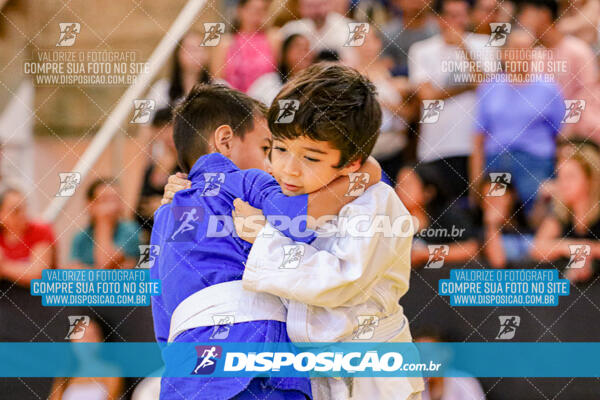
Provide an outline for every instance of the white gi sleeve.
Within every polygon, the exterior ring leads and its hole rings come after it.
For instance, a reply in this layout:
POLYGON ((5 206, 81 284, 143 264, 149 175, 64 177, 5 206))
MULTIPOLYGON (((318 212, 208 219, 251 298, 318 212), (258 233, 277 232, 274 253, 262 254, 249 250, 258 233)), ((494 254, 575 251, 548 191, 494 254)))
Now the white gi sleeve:
MULTIPOLYGON (((395 216, 399 216, 398 209, 389 209, 398 204, 393 201, 384 201, 384 206, 356 200, 342 209, 340 217, 345 218, 347 230, 334 238, 316 240, 332 241, 329 251, 320 251, 310 245, 295 242, 285 236, 268 224, 261 231, 250 252, 243 277, 243 287, 248 290, 264 292, 310 305, 330 308, 361 303, 368 299, 370 289, 391 265, 398 262, 399 257, 406 258, 401 262, 407 273, 410 269, 410 258, 411 234, 404 235, 392 234, 400 228, 401 221, 393 221, 395 216), (376 209, 380 215, 375 214, 376 209)), ((407 212, 405 217, 410 218, 407 212)))

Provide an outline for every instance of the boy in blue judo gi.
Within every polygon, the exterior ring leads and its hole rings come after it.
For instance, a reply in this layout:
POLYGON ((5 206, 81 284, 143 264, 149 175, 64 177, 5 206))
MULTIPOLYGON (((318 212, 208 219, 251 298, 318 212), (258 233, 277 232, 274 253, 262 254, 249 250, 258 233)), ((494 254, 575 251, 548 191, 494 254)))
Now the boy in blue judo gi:
MULTIPOLYGON (((239 198, 262 210, 266 216, 284 216, 291 219, 302 216, 317 217, 334 214, 354 198, 345 196, 349 183, 346 176, 313 193, 291 197, 284 195, 276 181, 263 170, 265 157, 271 146, 271 137, 266 120, 264 107, 244 94, 220 85, 201 85, 194 88, 175 112, 174 138, 179 164, 191 182, 191 187, 174 196, 172 204, 160 207, 155 214, 151 245, 160 246, 159 255, 151 271, 151 278, 162 280, 162 295, 153 297, 152 303, 155 331, 158 342, 211 342, 215 340, 234 342, 289 342, 285 325, 285 308, 279 298, 265 293, 252 293, 242 289, 241 280, 251 244, 229 233, 225 217, 231 215, 234 199, 239 198), (234 319, 228 322, 226 337, 217 329, 229 315, 234 319)), ((303 378, 200 378, 193 376, 189 378, 162 378, 161 383, 161 399, 253 399, 300 399, 311 398, 310 380, 303 378)), ((366 164, 363 169, 375 176, 381 171, 366 164)), ((296 238, 289 232, 283 231, 297 241, 311 240, 305 236, 296 238)))

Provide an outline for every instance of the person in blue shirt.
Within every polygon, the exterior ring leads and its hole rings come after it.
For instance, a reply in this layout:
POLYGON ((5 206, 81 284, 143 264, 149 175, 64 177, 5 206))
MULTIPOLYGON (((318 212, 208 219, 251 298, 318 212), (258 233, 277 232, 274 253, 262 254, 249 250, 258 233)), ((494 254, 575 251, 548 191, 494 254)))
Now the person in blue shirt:
MULTIPOLYGON (((354 199, 344 195, 349 187, 349 179, 339 178, 320 190, 309 194, 290 197, 284 195, 276 181, 264 171, 266 155, 271 149, 271 136, 266 119, 264 106, 239 92, 220 85, 199 85, 194 88, 175 112, 174 125, 174 138, 179 164, 191 182, 190 187, 177 193, 170 204, 161 206, 155 213, 151 244, 160 248, 159 255, 151 271, 151 279, 160 279, 162 283, 162 294, 151 299, 156 337, 159 343, 174 342, 279 342, 289 342, 284 321, 273 318, 237 322, 235 313, 225 335, 217 324, 203 324, 173 333, 172 326, 180 304, 198 294, 212 293, 219 298, 219 290, 210 293, 212 289, 241 280, 251 244, 232 234, 219 234, 228 228, 222 225, 222 216, 231 216, 234 198, 239 198, 262 210, 266 216, 284 216, 291 218, 306 216, 317 218, 326 215, 336 215, 342 206, 354 199)), ((310 384, 308 378, 253 378, 247 377, 225 378, 200 378, 192 375, 188 378, 163 377, 161 383, 161 399, 292 399, 312 398, 310 384)), ((310 241, 313 236, 294 237, 291 232, 281 231, 298 241, 310 241)), ((228 305, 225 298, 222 304, 212 304, 211 308, 220 310, 228 305)))
POLYGON ((471 173, 472 188, 478 190, 488 173, 510 174, 512 178, 509 183, 513 185, 525 212, 529 217, 541 183, 552 176, 557 137, 562 129, 562 121, 565 111, 564 100, 557 85, 532 73, 534 63, 539 62, 534 58, 533 40, 527 32, 516 30, 508 36, 506 47, 503 51, 504 72, 494 76, 491 82, 483 84, 477 89, 478 106, 475 128, 474 148, 471 159, 471 173))

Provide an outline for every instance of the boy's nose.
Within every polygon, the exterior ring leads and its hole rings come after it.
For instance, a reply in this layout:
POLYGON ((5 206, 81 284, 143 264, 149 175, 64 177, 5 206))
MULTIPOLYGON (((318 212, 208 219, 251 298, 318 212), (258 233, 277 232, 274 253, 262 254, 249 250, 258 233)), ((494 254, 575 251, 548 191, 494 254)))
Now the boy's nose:
POLYGON ((296 176, 300 175, 300 170, 298 161, 294 157, 290 157, 285 164, 284 168, 284 172, 288 175, 292 176, 296 176))

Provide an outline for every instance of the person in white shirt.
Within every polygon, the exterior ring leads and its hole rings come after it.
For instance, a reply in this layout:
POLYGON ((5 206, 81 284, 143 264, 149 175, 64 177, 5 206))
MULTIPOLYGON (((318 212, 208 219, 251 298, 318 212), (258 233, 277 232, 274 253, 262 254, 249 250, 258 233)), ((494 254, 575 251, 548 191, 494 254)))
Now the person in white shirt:
POLYGON ((475 122, 476 95, 474 90, 484 71, 489 72, 497 66, 493 61, 496 56, 495 47, 485 47, 489 37, 483 35, 469 34, 465 31, 469 23, 469 3, 465 0, 441 0, 438 19, 440 34, 414 44, 410 48, 408 53, 409 65, 409 80, 417 89, 417 97, 421 102, 431 100, 443 101, 443 107, 437 114, 437 121, 433 118, 424 118, 424 110, 421 117, 420 132, 417 152, 418 162, 431 162, 451 185, 453 189, 450 201, 468 194, 468 157, 473 147, 473 127, 475 122))
POLYGON ((350 65, 354 65, 356 56, 353 47, 344 46, 349 38, 350 32, 349 23, 354 22, 350 19, 333 11, 332 10, 332 3, 328 0, 299 0, 299 7, 301 19, 291 21, 285 24, 280 30, 280 33, 284 38, 294 33, 302 34, 310 40, 312 51, 316 54, 324 50, 334 50, 340 57, 342 61, 350 65))

